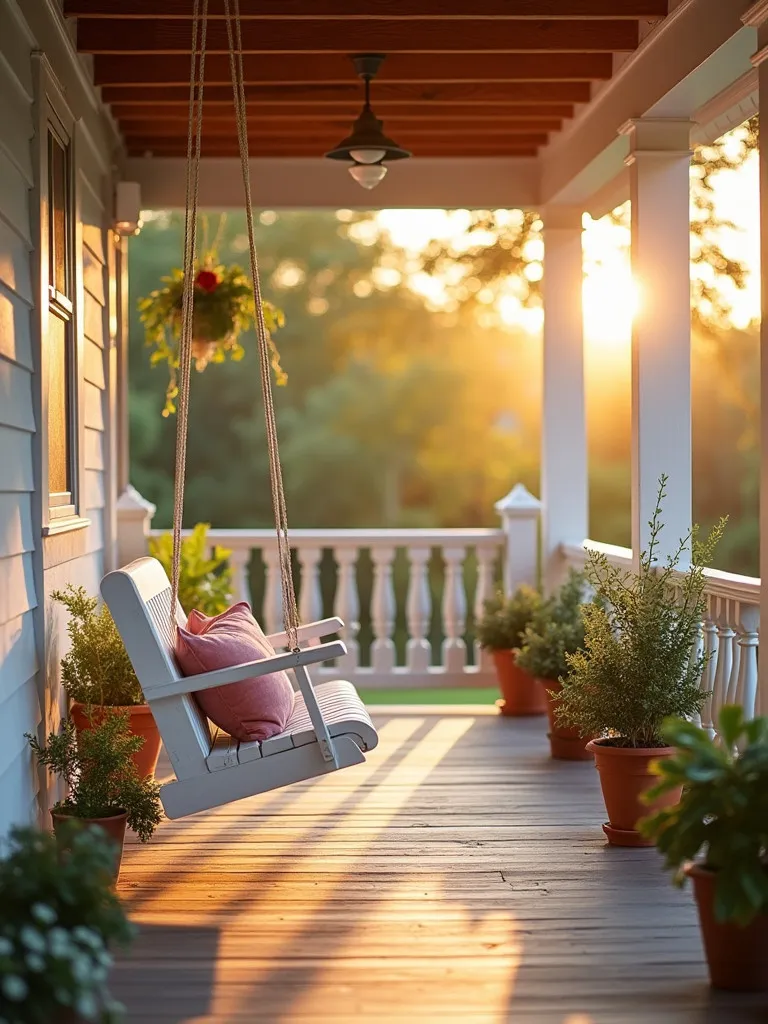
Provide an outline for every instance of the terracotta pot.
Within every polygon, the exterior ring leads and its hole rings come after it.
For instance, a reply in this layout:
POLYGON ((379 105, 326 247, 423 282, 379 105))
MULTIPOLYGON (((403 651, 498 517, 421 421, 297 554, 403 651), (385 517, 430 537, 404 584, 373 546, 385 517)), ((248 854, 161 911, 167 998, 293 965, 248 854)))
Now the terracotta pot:
MULTIPOLYGON (((141 777, 153 776, 158 760, 161 743, 160 734, 148 704, 130 706, 121 706, 114 709, 130 715, 130 730, 133 735, 143 736, 144 745, 134 754, 132 758, 141 777)), ((75 701, 71 708, 71 716, 78 734, 91 728, 91 720, 87 712, 87 706, 75 701)), ((95 724, 100 724, 112 708, 104 706, 95 706, 91 709, 95 724)))
POLYGON ((759 915, 747 927, 740 927, 734 923, 722 923, 716 920, 714 913, 714 894, 717 873, 697 864, 690 864, 684 870, 692 880, 711 983, 715 988, 739 991, 768 991, 768 914, 759 915))
POLYGON ((523 716, 540 715, 546 713, 546 702, 544 692, 536 679, 517 665, 515 651, 492 651, 502 697, 502 701, 497 701, 497 705, 504 716, 523 716))
POLYGON ((653 761, 672 756, 676 749, 671 747, 653 748, 628 748, 612 746, 610 740, 597 739, 589 741, 587 748, 594 756, 609 820, 603 827, 610 844, 622 846, 653 846, 653 841, 645 839, 637 830, 637 821, 663 808, 672 806, 679 802, 682 786, 667 793, 651 804, 646 804, 640 800, 641 795, 658 781, 649 768, 653 761))
POLYGON ((54 832, 58 842, 62 845, 61 827, 66 823, 74 822, 83 827, 94 825, 103 832, 113 844, 115 861, 113 875, 115 882, 118 880, 123 851, 127 820, 127 812, 123 811, 108 817, 91 819, 76 817, 65 812, 51 811, 54 832))
POLYGON ((558 725, 556 721, 556 713, 559 702, 557 696, 553 696, 549 691, 555 691, 558 695, 562 689, 562 685, 558 681, 539 679, 538 681, 544 691, 547 712, 550 728, 548 735, 551 751, 551 755, 554 759, 567 760, 592 760, 593 756, 587 746, 588 738, 582 737, 577 729, 558 725))

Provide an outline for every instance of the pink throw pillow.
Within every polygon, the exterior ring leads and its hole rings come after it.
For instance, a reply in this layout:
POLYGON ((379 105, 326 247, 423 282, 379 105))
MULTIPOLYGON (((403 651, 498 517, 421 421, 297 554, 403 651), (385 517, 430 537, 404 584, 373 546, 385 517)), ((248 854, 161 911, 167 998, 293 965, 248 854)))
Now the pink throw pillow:
MULTIPOLYGON (((233 737, 242 741, 263 740, 284 731, 294 705, 294 691, 286 672, 279 672, 245 679, 239 682, 198 692, 194 696, 203 713, 216 725, 233 737)), ((241 602, 212 618, 194 610, 190 613, 186 629, 178 627, 176 655, 179 666, 185 677, 274 656, 274 649, 255 620, 247 603, 241 602)))

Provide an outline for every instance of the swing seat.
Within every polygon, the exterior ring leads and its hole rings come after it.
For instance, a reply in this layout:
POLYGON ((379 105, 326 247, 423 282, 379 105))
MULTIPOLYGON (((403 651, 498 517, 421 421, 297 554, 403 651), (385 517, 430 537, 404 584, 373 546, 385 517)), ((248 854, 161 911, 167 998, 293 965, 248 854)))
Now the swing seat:
MULTIPOLYGON (((342 641, 315 643, 344 626, 338 617, 302 626, 299 633, 300 650, 278 653, 274 657, 186 677, 180 673, 174 654, 174 631, 171 625, 171 584, 161 563, 147 556, 104 576, 100 590, 118 629, 154 717, 177 779, 161 787, 160 796, 168 818, 177 818, 365 762, 365 752, 377 746, 378 735, 354 685, 341 679, 313 686, 306 666, 342 657, 347 651, 342 641), (284 732, 263 741, 239 742, 220 731, 215 733, 193 697, 194 692, 237 682, 256 675, 293 670, 298 686, 294 710, 284 732)), ((287 645, 288 637, 282 632, 268 638, 277 651, 287 645)), ((186 618, 177 601, 174 620, 184 627, 186 618)))

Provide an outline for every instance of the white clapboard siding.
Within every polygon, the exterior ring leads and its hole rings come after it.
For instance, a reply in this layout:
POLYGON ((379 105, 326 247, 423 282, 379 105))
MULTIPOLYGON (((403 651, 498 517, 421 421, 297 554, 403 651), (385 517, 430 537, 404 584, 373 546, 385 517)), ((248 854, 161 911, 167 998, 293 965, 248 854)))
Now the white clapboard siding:
POLYGON ((30 247, 28 238, 21 235, 15 227, 0 215, 0 280, 7 291, 14 294, 31 307, 34 302, 31 274, 30 247))
POLYGON ((0 280, 0 355, 28 369, 32 369, 31 326, 30 305, 5 288, 0 280))
POLYGON ((32 398, 32 375, 30 371, 0 356, 0 425, 13 427, 33 433, 35 428, 32 398))
MULTIPOLYGON (((104 567, 105 530, 109 521, 102 510, 115 499, 107 493, 107 481, 115 478, 106 462, 110 448, 103 435, 115 412, 106 407, 108 328, 105 304, 109 291, 106 244, 109 216, 104 200, 113 193, 109 177, 115 140, 109 136, 109 123, 67 34, 61 32, 59 4, 0 0, 0 232, 0 557, 0 838, 14 822, 29 822, 38 817, 38 778, 23 733, 40 731, 43 713, 48 727, 56 724, 60 702, 58 664, 67 647, 66 616, 51 603, 50 592, 71 582, 96 595, 104 567), (38 364, 39 342, 32 313, 39 297, 32 271, 35 245, 31 204, 37 204, 32 98, 39 69, 32 52, 43 52, 79 127, 76 149, 78 198, 82 222, 83 305, 77 312, 77 321, 85 338, 79 370, 84 427, 81 457, 85 474, 82 512, 90 521, 82 543, 70 547, 42 538, 40 524, 32 520, 34 445, 45 442, 45 425, 34 422, 39 382, 32 369, 38 364), (42 593, 35 593, 36 571, 44 564, 42 593), (68 558, 66 552, 85 552, 68 558)), ((41 807, 48 803, 52 793, 40 795, 41 807)))
POLYGON ((28 493, 34 491, 34 483, 32 457, 32 435, 25 431, 19 431, 13 428, 0 426, 0 492, 17 492, 28 493))

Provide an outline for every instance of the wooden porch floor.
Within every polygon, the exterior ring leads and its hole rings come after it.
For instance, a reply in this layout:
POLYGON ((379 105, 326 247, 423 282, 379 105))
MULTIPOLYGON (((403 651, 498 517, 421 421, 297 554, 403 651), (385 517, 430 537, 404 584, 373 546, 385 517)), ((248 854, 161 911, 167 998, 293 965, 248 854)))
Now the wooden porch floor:
POLYGON ((347 1024, 354 1022, 518 1022, 522 1024, 750 1024, 768 1019, 768 999, 710 994, 691 895, 672 888, 655 851, 608 849, 599 826, 604 814, 594 766, 549 761, 543 720, 501 720, 492 708, 378 708, 381 743, 364 767, 163 826, 149 846, 129 845, 119 887, 142 931, 133 949, 116 967, 113 991, 129 1007, 128 1022, 223 1024, 248 1021, 347 1024))

